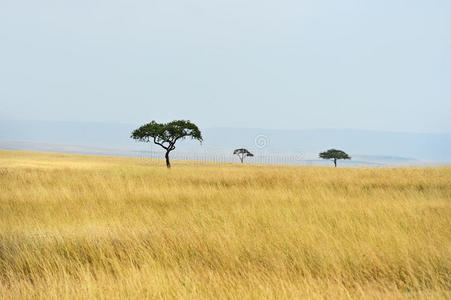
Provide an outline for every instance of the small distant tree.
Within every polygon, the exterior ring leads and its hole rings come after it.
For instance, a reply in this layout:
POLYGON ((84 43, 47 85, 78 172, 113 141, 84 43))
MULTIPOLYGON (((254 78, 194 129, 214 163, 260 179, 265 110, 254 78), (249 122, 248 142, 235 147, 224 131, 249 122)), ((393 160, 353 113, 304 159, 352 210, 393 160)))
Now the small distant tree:
POLYGON ((333 149, 332 149, 327 150, 327 151, 319 153, 319 157, 325 159, 332 159, 334 163, 335 167, 337 167, 337 160, 342 159, 351 159, 351 158, 348 154, 341 150, 333 149))
POLYGON ((194 139, 202 142, 203 139, 200 131, 197 126, 189 121, 183 120, 177 120, 167 123, 158 123, 153 121, 138 128, 131 133, 131 138, 143 142, 152 142, 162 147, 166 151, 165 156, 167 168, 171 167, 169 156, 170 152, 174 150, 176 142, 183 139, 188 138, 194 139))
POLYGON ((241 148, 242 149, 238 149, 234 150, 233 154, 238 156, 242 164, 244 162, 244 158, 247 157, 253 157, 254 155, 249 151, 247 149, 241 148))

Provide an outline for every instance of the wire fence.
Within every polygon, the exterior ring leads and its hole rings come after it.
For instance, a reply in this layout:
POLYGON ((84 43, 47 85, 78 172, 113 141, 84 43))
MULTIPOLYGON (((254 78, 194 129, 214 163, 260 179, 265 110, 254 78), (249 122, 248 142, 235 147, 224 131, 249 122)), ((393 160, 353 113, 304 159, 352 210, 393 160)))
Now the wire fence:
MULTIPOLYGON (((170 155, 171 162, 177 161, 178 162, 188 161, 192 164, 200 164, 204 165, 207 164, 211 165, 212 164, 218 165, 234 163, 240 163, 239 156, 228 153, 214 152, 216 153, 206 152, 180 152, 173 151, 170 155)), ((259 164, 282 165, 316 165, 319 160, 306 159, 303 153, 292 153, 288 154, 284 153, 254 153, 254 157, 245 157, 243 163, 248 164, 259 164)), ((135 156, 139 157, 143 162, 149 164, 165 164, 164 156, 164 152, 158 151, 137 151, 135 156)))

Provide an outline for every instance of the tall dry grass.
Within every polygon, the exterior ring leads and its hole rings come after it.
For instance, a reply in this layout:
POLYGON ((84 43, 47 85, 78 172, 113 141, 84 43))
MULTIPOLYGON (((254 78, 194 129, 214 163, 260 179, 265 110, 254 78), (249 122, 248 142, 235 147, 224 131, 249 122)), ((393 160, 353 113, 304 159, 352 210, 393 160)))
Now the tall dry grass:
POLYGON ((5 299, 34 298, 98 298, 103 299, 126 298, 240 298, 249 299, 272 298, 370 298, 379 299, 402 298, 451 298, 451 168, 338 169, 322 167, 286 167, 231 164, 220 166, 174 162, 173 170, 167 170, 156 162, 136 159, 7 151, 0 151, 0 295, 5 299))

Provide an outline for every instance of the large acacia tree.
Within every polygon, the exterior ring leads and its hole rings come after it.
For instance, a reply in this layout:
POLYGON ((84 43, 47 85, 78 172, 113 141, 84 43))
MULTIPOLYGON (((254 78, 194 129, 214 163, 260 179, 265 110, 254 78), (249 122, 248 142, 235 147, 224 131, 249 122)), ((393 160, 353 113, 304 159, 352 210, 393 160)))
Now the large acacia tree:
POLYGON ((327 151, 319 153, 319 157, 325 159, 332 159, 334 163, 335 167, 337 167, 337 160, 342 159, 351 159, 351 158, 348 154, 341 150, 333 149, 332 149, 327 150, 327 151))
POLYGON ((153 121, 138 128, 131 133, 131 138, 143 142, 152 142, 162 147, 166 151, 165 154, 166 164, 169 169, 171 167, 169 157, 170 152, 174 150, 176 142, 183 139, 188 138, 194 139, 202 142, 203 138, 201 132, 197 126, 191 122, 186 120, 176 120, 168 123, 158 123, 153 121))

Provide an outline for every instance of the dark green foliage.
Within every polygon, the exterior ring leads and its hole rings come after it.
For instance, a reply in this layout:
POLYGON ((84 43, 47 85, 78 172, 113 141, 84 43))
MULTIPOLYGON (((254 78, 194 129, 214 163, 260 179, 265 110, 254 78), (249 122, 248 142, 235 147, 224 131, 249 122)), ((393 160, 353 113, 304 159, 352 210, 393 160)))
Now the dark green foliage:
POLYGON ((187 138, 203 141, 202 135, 198 127, 190 121, 184 120, 176 120, 168 123, 159 123, 152 121, 140 127, 132 132, 131 137, 133 139, 144 142, 153 142, 166 150, 166 163, 168 168, 170 167, 169 156, 170 151, 175 150, 175 143, 179 140, 187 138))
POLYGON ((245 157, 252 157, 254 156, 251 152, 246 149, 242 148, 238 149, 235 149, 233 153, 234 155, 238 155, 238 156, 240 159, 241 163, 243 163, 245 157))
POLYGON ((325 159, 332 159, 334 162, 335 168, 337 165, 337 160, 342 159, 351 159, 351 158, 348 154, 341 150, 333 149, 332 149, 327 150, 327 151, 319 153, 319 157, 325 159))

